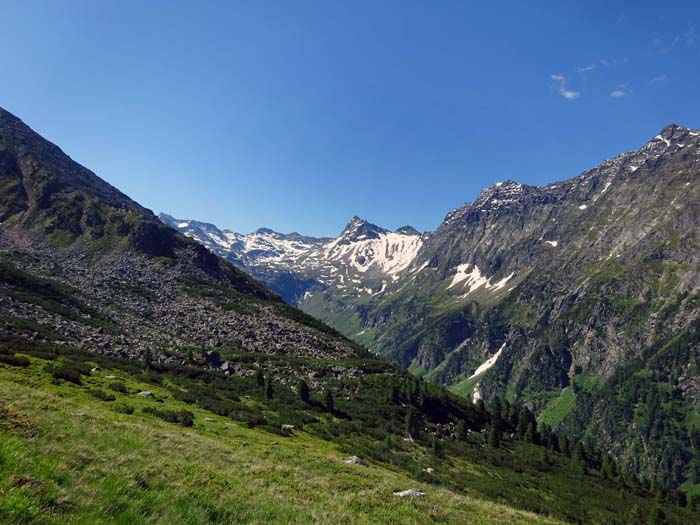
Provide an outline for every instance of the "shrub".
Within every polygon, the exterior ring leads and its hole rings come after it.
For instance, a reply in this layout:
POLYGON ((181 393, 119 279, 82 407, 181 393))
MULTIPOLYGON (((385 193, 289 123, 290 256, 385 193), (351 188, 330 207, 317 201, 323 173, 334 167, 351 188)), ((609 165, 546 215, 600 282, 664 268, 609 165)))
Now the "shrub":
POLYGON ((100 400, 105 401, 113 401, 117 398, 112 394, 100 389, 90 389, 89 392, 92 396, 100 400))
POLYGON ((191 411, 183 410, 178 411, 163 409, 159 409, 151 407, 144 407, 141 412, 153 415, 165 421, 179 424, 185 427, 191 427, 194 423, 194 415, 191 411))
POLYGON ((82 383, 79 371, 74 368, 68 367, 64 365, 57 368, 51 367, 47 367, 47 371, 52 375, 54 379, 58 380, 62 380, 76 384, 81 385, 82 383))
POLYGON ((9 355, 4 355, 0 354, 0 363, 13 366, 26 367, 30 365, 29 359, 23 356, 9 355))
POLYGON ((172 391, 174 399, 190 404, 194 404, 197 400, 194 394, 187 390, 173 389, 172 391))
POLYGON ((117 392, 122 393, 126 393, 128 392, 127 388, 125 384, 121 382, 114 382, 109 384, 109 388, 114 391, 117 392))
POLYGON ((113 406, 113 410, 118 413, 130 415, 134 413, 134 407, 129 405, 123 404, 119 403, 121 404, 116 404, 113 406))

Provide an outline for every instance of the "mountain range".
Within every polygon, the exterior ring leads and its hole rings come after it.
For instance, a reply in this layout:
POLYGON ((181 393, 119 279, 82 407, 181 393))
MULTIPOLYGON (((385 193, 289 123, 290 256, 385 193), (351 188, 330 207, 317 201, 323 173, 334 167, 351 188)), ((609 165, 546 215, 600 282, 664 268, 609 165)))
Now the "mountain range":
POLYGON ((697 256, 697 133, 672 125, 638 152, 623 155, 570 181, 538 189, 509 182, 485 190, 476 202, 450 213, 437 231, 421 234, 409 226, 392 232, 355 217, 335 240, 280 234, 264 229, 244 236, 206 224, 157 216, 76 162, 9 112, 0 109, 0 521, 11 523, 260 523, 399 522, 582 523, 650 520, 689 524, 700 508, 700 433, 697 426, 698 329, 697 256), (293 304, 335 324, 337 330, 293 304))
POLYGON ((417 374, 474 400, 499 397, 529 406, 548 424, 594 440, 640 473, 651 478, 668 476, 675 486, 688 479, 681 466, 699 462, 692 437, 700 396, 698 372, 700 301, 700 193, 700 131, 670 124, 638 150, 623 153, 573 178, 540 187, 508 181, 486 188, 475 201, 448 213, 436 231, 420 234, 408 226, 393 233, 355 217, 336 239, 317 239, 262 230, 244 236, 191 220, 161 219, 251 274, 291 303, 332 325, 351 338, 417 374))

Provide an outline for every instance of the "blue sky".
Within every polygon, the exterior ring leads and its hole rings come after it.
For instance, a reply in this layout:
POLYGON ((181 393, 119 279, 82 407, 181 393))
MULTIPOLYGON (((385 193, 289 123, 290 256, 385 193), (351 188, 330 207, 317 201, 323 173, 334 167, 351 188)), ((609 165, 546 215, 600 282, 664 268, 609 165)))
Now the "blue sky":
POLYGON ((0 6, 0 105, 13 112, 77 160, 149 208, 184 218, 197 218, 245 232, 262 226, 317 235, 335 235, 355 213, 390 229, 409 223, 420 229, 434 229, 449 210, 475 198, 483 187, 508 178, 535 185, 571 177, 615 154, 640 146, 671 121, 700 129, 700 2, 539 2, 279 1, 243 2, 1 1, 0 6))

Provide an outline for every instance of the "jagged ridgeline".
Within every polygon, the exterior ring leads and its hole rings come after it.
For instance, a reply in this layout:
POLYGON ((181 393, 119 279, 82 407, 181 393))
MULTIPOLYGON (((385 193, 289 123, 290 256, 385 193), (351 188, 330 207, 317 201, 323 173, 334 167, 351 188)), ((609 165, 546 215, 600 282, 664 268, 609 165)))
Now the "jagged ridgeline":
MULTIPOLYGON (((482 386, 489 403, 462 398, 380 359, 334 329, 292 307, 243 272, 159 220, 153 214, 75 162, 12 115, 0 109, 0 511, 0 521, 11 523, 96 523, 105 521, 168 523, 312 522, 425 523, 428 519, 457 524, 476 517, 483 523, 615 522, 624 514, 635 518, 661 516, 674 523, 691 523, 700 500, 661 484, 649 485, 618 465, 606 451, 537 423, 531 410, 492 395, 482 386), (392 494, 413 488, 426 495, 411 504, 392 494), (320 505, 308 496, 331 484, 320 505), (352 455, 361 456, 348 466, 336 459, 352 455)), ((412 271, 418 284, 427 266, 410 269, 427 239, 408 227, 390 233, 355 219, 342 239, 328 240, 345 261, 358 255, 355 242, 367 241, 364 259, 354 259, 357 271, 382 281, 371 293, 398 286, 381 277, 412 271), (377 246, 403 245, 400 264, 389 254, 377 255, 377 246)), ((499 370, 518 341, 507 328, 494 322, 487 342, 502 349, 491 370, 499 370)), ((435 319, 456 327, 468 322, 476 335, 488 311, 474 305, 435 319)), ((507 279, 480 262, 490 287, 507 292, 520 275, 507 279)), ((686 407, 672 389, 665 389, 652 401, 658 414, 672 406, 686 407)), ((455 259, 466 278, 449 276, 454 288, 474 279, 474 271, 455 259)), ((681 352, 691 333, 658 351, 681 352)), ((581 398, 591 385, 582 383, 575 399, 581 398)), ((299 236, 289 243, 316 242, 299 236)))
POLYGON ((700 382, 698 375, 698 320, 700 316, 700 132, 671 124, 638 150, 624 153, 571 179, 538 188, 507 180, 484 190, 475 201, 449 213, 436 231, 420 235, 411 228, 390 232, 354 218, 338 239, 319 239, 289 246, 281 235, 265 230, 243 236, 201 228, 195 221, 167 221, 255 275, 274 291, 295 290, 284 298, 333 325, 348 336, 414 372, 471 399, 500 397, 531 407, 542 421, 610 450, 628 468, 647 479, 698 490, 700 463, 697 435, 700 382), (362 223, 364 236, 351 235, 362 223))

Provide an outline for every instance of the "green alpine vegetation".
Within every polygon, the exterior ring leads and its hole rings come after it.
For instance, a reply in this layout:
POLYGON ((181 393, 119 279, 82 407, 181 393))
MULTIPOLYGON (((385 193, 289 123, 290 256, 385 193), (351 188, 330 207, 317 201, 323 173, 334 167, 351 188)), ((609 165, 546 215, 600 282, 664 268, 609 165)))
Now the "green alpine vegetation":
MULTIPOLYGON (((23 362, 0 365, 0 521, 15 523, 455 523, 629 523, 624 516, 634 511, 647 518, 660 510, 668 523, 690 523, 700 500, 677 492, 656 491, 619 471, 612 459, 537 424, 531 412, 497 401, 487 407, 460 403, 440 388, 406 377, 380 381, 378 377, 366 376, 333 384, 322 392, 310 393, 300 384, 288 385, 253 373, 236 379, 189 366, 168 368, 86 354, 79 351, 4 338, 4 356, 12 355, 23 362), (427 421, 428 414, 454 410, 453 403, 462 407, 455 427, 427 421), (392 493, 413 487, 426 493, 422 498, 398 498, 392 493), (356 392, 351 401, 338 395, 329 404, 329 392, 347 392, 349 387, 356 392), (359 456, 368 466, 342 462, 349 456, 359 456)), ((249 361, 251 373, 261 363, 249 361)))

